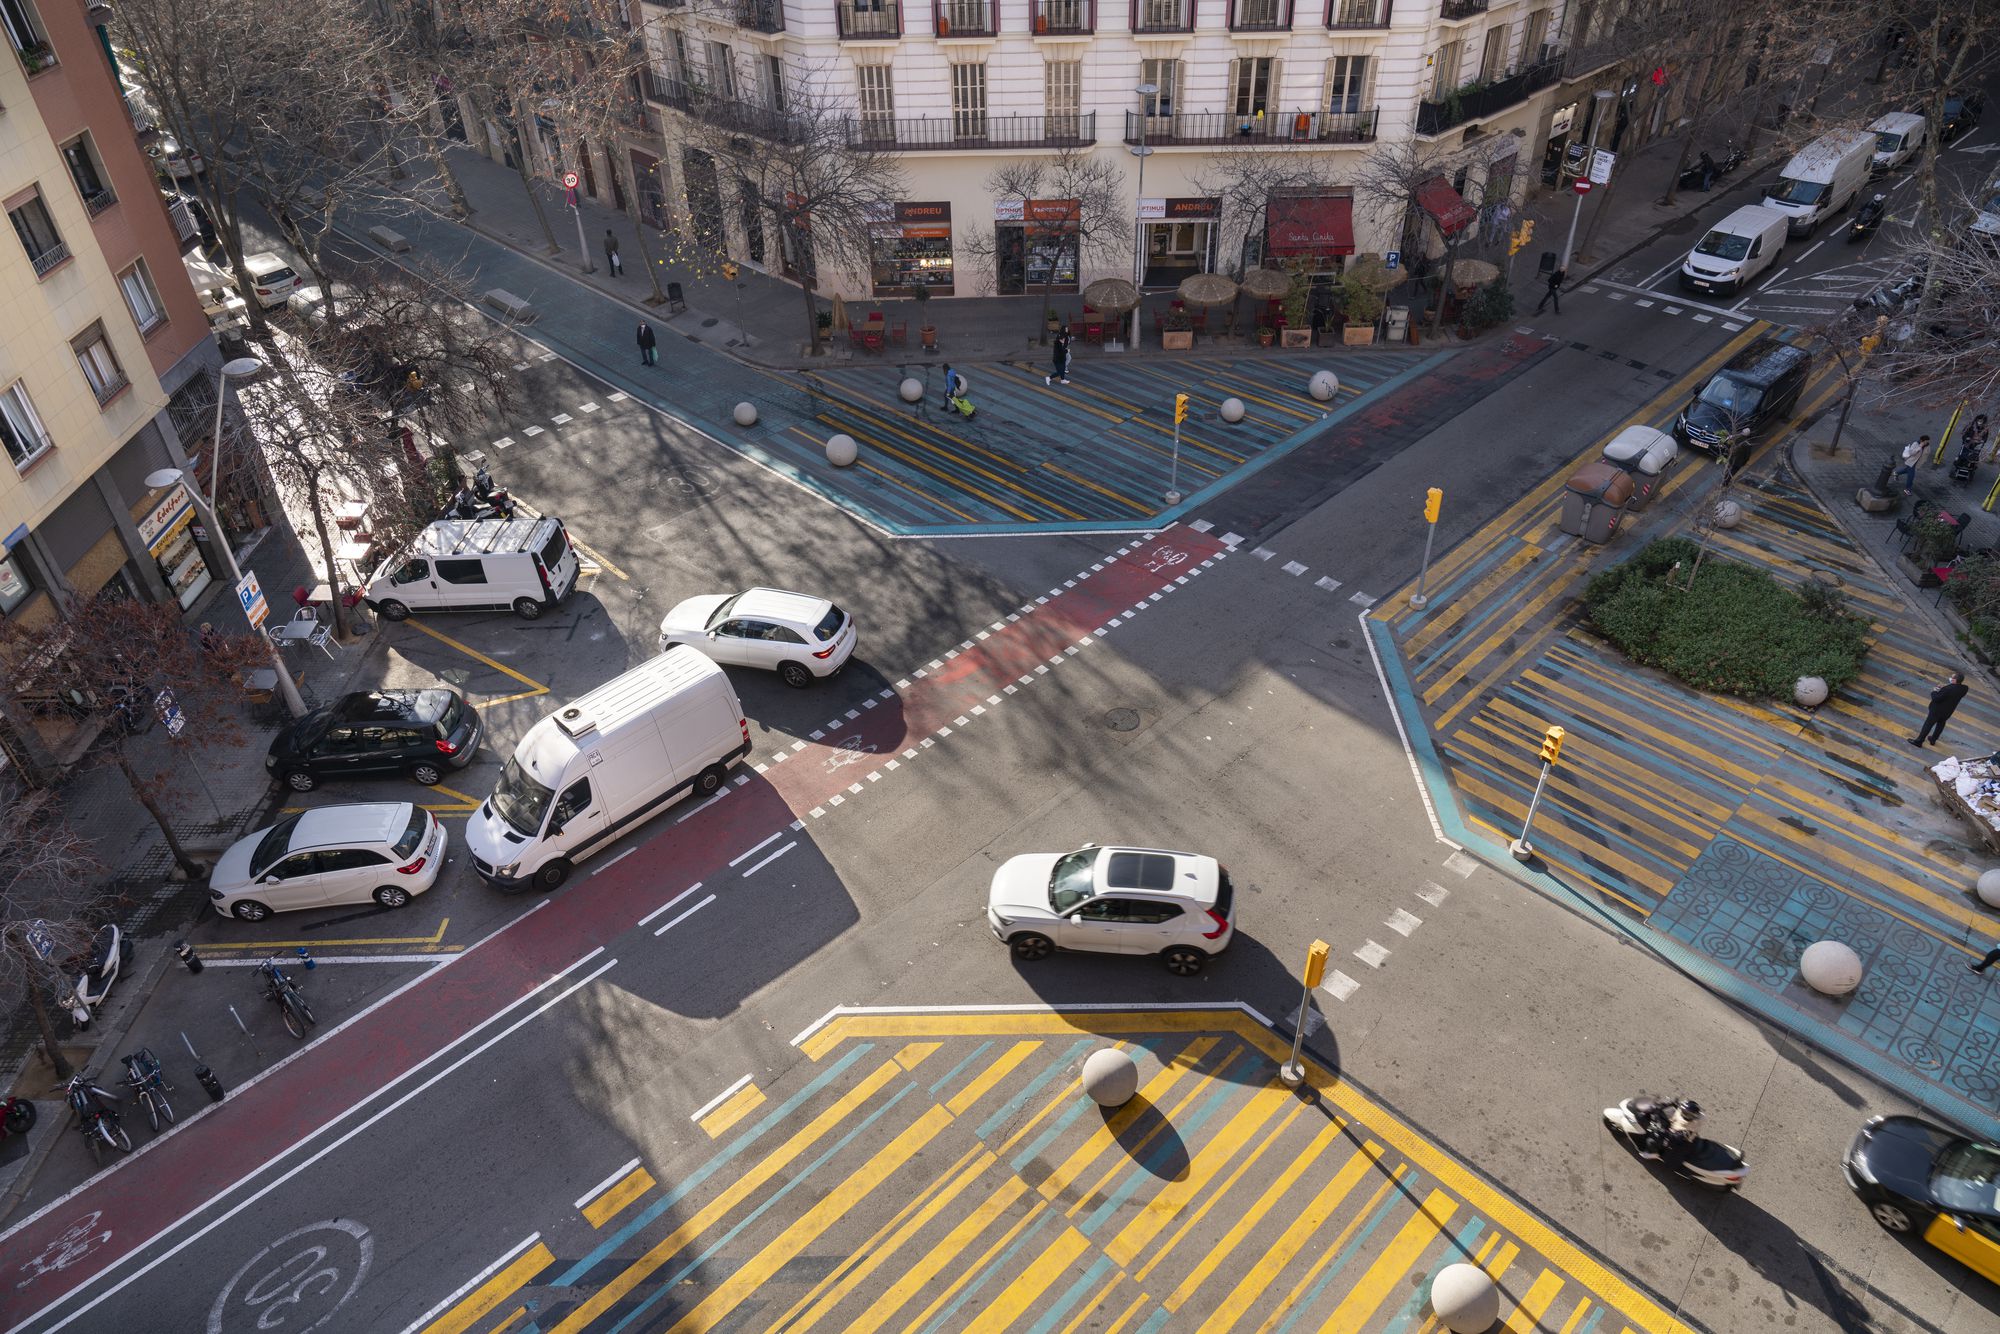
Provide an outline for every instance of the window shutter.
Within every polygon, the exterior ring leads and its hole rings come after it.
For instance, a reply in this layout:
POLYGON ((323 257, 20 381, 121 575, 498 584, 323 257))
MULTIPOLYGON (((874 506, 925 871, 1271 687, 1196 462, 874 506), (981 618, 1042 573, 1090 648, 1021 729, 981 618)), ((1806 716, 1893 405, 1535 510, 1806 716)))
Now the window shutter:
POLYGON ((1282 116, 1288 113, 1290 107, 1283 95, 1282 77, 1283 73, 1283 60, 1275 57, 1271 59, 1267 99, 1268 115, 1272 117, 1282 116))

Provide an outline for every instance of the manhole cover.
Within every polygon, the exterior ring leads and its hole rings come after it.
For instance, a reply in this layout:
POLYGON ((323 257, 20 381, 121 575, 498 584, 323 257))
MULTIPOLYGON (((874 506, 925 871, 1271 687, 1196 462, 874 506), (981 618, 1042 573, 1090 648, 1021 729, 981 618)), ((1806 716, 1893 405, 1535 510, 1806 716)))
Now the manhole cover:
POLYGON ((700 327, 705 328, 712 327, 719 323, 719 319, 715 317, 710 317, 702 321, 700 327))
POLYGON ((1122 732, 1135 731, 1138 727, 1142 718, 1137 710, 1129 708, 1119 708, 1108 711, 1104 716, 1104 723, 1111 730, 1122 732))

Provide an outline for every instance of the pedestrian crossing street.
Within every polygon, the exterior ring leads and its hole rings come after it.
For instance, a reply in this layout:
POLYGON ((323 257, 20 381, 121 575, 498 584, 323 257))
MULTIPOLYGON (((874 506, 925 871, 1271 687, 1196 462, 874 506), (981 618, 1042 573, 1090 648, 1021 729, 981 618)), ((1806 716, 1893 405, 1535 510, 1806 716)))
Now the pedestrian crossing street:
POLYGON ((1240 1006, 1169 1010, 839 1010, 797 1041, 805 1059, 767 1089, 743 1078, 693 1115, 714 1149, 673 1165, 630 1161, 575 1201, 532 1220, 541 1229, 476 1273, 414 1327, 430 1334, 689 1334, 704 1330, 1001 1331, 1154 1334, 1161 1330, 1434 1334, 1443 1328, 1428 1307, 1429 1276, 1452 1262, 1480 1265, 1501 1289, 1502 1330, 1577 1334, 1664 1334, 1685 1328, 1655 1302, 1350 1084, 1308 1063, 1306 1085, 1294 1091, 1276 1077, 1290 1043, 1240 1006), (1108 1044, 1134 1056, 1140 1093, 1117 1111, 1102 1111, 1080 1091, 1083 1057, 1108 1044))

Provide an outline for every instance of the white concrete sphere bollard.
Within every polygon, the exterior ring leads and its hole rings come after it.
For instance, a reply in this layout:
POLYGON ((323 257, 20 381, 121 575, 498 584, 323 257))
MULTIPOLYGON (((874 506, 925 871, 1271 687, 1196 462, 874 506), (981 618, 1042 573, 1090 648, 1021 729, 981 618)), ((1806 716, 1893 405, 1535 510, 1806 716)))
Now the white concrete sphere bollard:
POLYGON ((1980 900, 1989 907, 2000 908, 2000 869, 1992 869, 1981 874, 1976 884, 1976 893, 1980 900))
POLYGON ((1112 1108, 1124 1105, 1137 1093, 1138 1073, 1136 1063, 1130 1055, 1114 1048, 1104 1048, 1092 1053, 1083 1064, 1081 1082, 1085 1093, 1101 1106, 1112 1108))
POLYGON ((923 385, 916 377, 906 377, 900 382, 899 393, 903 401, 913 403, 920 401, 923 396, 923 385))
POLYGON ((734 420, 739 426, 748 427, 754 425, 758 419, 758 411, 754 404, 747 401, 737 403, 734 409, 734 420))
POLYGON ((1309 392, 1314 399, 1321 401, 1330 401, 1337 395, 1340 385, 1337 375, 1331 371, 1323 370, 1312 374, 1309 383, 1309 392))
POLYGON ((1825 703, 1829 695, 1828 686, 1822 678, 1808 676, 1799 678, 1795 686, 1795 699, 1798 704, 1806 708, 1816 708, 1825 703))
POLYGON ((1725 529, 1732 529, 1740 523, 1742 516, 1742 508, 1736 501, 1724 500, 1715 505, 1713 513, 1714 526, 1725 529))
POLYGON ((1231 397, 1223 401, 1219 409, 1220 416, 1226 423, 1236 423, 1242 420, 1246 411, 1244 403, 1239 398, 1231 397))
POLYGON ((1455 1334, 1484 1334, 1497 1322, 1499 1311, 1499 1293, 1490 1276, 1477 1265, 1455 1262, 1439 1271, 1432 1283, 1430 1297, 1433 1310, 1444 1326, 1455 1334))
POLYGON ((1858 955, 1850 946, 1838 941, 1822 940, 1808 947, 1801 956, 1799 972, 1808 985, 1826 995, 1845 995, 1856 989, 1862 979, 1863 969, 1858 955))
POLYGON ((840 433, 832 436, 826 441, 825 452, 827 460, 836 467, 847 467, 854 463, 858 454, 857 443, 851 435, 840 433))

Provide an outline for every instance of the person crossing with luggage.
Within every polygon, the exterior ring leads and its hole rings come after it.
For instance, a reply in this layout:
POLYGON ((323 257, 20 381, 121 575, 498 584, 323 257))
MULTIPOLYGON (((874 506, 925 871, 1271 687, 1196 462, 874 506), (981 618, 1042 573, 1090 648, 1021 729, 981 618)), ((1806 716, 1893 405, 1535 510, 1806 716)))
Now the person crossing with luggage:
POLYGON ((950 410, 955 411, 968 418, 973 416, 975 409, 967 397, 968 383, 965 376, 953 370, 949 363, 943 365, 945 406, 950 410))

